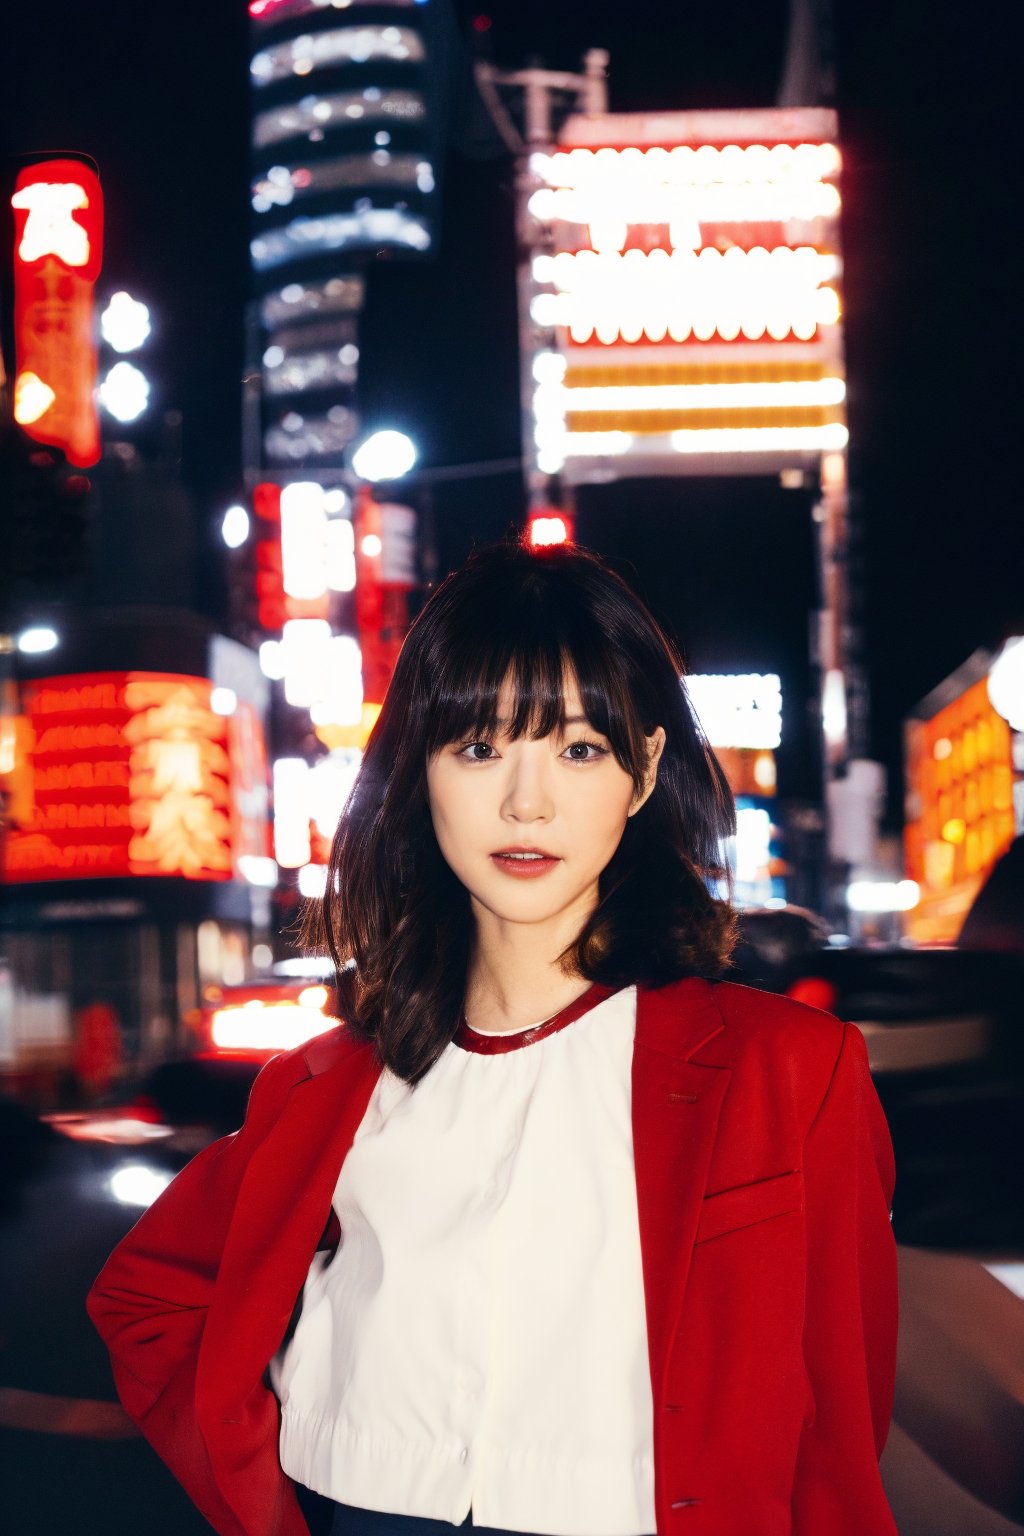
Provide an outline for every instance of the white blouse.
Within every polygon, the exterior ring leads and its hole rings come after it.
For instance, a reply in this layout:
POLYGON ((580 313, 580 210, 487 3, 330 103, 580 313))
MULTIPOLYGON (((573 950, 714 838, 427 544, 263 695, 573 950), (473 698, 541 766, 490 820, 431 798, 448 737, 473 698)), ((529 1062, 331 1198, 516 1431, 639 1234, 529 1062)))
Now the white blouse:
POLYGON ((632 1144, 630 1082, 637 995, 632 986, 607 997, 556 1032, 500 1054, 480 1054, 452 1042, 414 1090, 387 1070, 381 1074, 341 1172, 333 1201, 343 1237, 335 1256, 318 1255, 309 1271, 298 1326, 271 1369, 282 1407, 280 1453, 286 1474, 334 1500, 358 1507, 462 1523, 471 1508, 477 1525, 549 1536, 643 1536, 654 1531, 653 1420, 632 1144))

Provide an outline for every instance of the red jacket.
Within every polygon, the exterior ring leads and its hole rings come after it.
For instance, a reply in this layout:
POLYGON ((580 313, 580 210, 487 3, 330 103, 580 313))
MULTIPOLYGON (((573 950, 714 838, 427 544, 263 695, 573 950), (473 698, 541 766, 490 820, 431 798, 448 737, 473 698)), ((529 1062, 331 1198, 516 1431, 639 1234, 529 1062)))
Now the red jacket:
MULTIPOLYGON (((893 1404, 897 1320, 896 1256, 890 1221, 894 1173, 891 1143, 858 1029, 795 1002, 732 984, 689 979, 658 990, 639 989, 633 1068, 634 1151, 653 1396, 657 1536, 896 1536, 878 1469, 893 1404)), ((305 1536, 305 1523, 278 1456, 279 1409, 265 1378, 328 1220, 337 1177, 380 1071, 373 1050, 340 1028, 270 1062, 255 1083, 244 1128, 207 1148, 186 1168, 116 1249, 89 1294, 89 1312, 110 1349, 123 1405, 221 1536, 305 1536)))

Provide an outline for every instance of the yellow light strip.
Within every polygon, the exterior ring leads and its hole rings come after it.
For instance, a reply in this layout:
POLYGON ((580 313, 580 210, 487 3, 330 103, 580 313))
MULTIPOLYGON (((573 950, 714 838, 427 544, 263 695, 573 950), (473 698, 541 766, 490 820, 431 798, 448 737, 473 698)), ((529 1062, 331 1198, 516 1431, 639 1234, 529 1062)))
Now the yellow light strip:
POLYGON ((677 363, 632 363, 594 366, 570 364, 557 372, 552 368, 551 375, 568 388, 619 386, 646 386, 775 383, 817 381, 827 377, 836 364, 820 357, 806 360, 783 357, 775 361, 736 361, 677 363))
POLYGON ((824 377, 817 380, 767 382, 571 387, 561 392, 566 413, 621 411, 683 411, 713 409, 832 406, 844 402, 847 387, 841 377, 824 377))
POLYGON ((676 427, 684 430, 786 427, 816 427, 843 421, 842 407, 813 406, 802 408, 749 407, 744 409, 726 408, 715 410, 703 409, 671 413, 647 411, 572 412, 566 414, 565 420, 571 431, 621 431, 636 434, 662 434, 676 427))

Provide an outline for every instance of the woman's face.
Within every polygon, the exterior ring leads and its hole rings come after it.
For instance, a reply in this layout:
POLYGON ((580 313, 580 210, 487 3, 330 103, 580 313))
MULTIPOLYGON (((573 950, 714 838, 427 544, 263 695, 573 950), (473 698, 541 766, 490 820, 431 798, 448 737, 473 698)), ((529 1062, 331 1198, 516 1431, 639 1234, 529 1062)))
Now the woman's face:
MULTIPOLYGON (((608 740, 585 720, 576 684, 567 681, 565 696, 566 727, 536 741, 525 736, 513 742, 499 730, 493 738, 446 744, 427 763, 427 790, 434 831, 444 859, 471 896, 478 919, 485 912, 502 921, 537 923, 572 914, 581 926, 598 901, 598 880, 617 848, 628 818, 639 810, 653 788, 665 734, 661 726, 648 738, 649 770, 644 792, 637 798, 631 776, 618 764, 608 740)), ((501 719, 510 716, 512 700, 507 689, 499 701, 501 719)))

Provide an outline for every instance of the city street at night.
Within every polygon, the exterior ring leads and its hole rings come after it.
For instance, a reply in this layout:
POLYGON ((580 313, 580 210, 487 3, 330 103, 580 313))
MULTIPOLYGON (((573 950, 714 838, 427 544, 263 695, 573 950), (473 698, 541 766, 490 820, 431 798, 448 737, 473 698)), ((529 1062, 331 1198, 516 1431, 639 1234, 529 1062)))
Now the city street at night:
POLYGON ((1024 521, 1018 513, 1009 334, 1016 246, 1004 232, 1011 51, 995 25, 960 8, 831 0, 567 6, 505 0, 187 0, 168 8, 56 3, 3 15, 0 135, 0 1435, 4 1528, 23 1536, 437 1536, 472 1527, 500 1536, 1024 1536, 1024 521))

